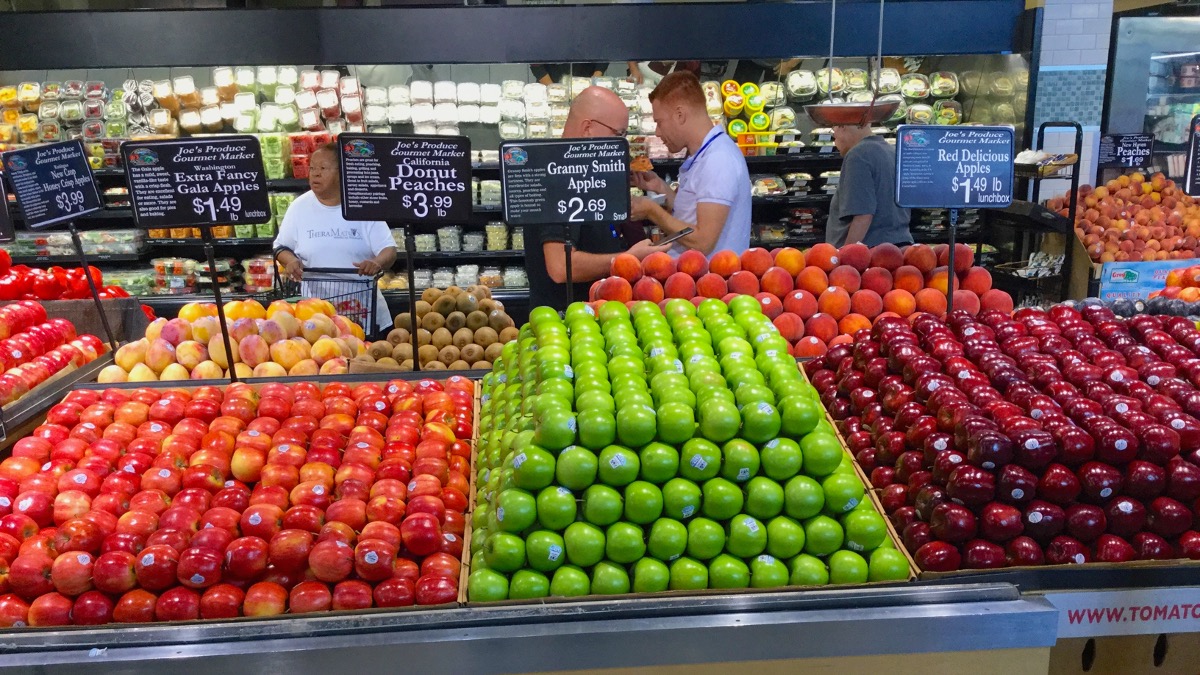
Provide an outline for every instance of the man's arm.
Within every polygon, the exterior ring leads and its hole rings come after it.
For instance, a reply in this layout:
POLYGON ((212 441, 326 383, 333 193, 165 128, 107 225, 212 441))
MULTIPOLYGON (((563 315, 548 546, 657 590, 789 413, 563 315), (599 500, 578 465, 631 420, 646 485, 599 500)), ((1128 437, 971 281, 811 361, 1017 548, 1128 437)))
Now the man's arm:
POLYGON ((697 250, 707 255, 711 254, 716 246, 730 211, 730 206, 712 202, 699 202, 696 209, 696 223, 690 223, 680 220, 652 201, 645 198, 636 198, 633 203, 633 212, 631 216, 634 220, 647 219, 655 223, 666 236, 673 235, 690 226, 695 231, 677 241, 685 247, 697 250))
POLYGON ((868 214, 855 216, 851 219, 844 244, 860 243, 866 237, 874 216, 868 214))
MULTIPOLYGON (((572 282, 587 282, 607 276, 615 253, 593 253, 581 251, 572 247, 572 282)), ((565 246, 563 242, 549 241, 543 244, 543 251, 547 273, 554 282, 560 284, 566 283, 566 267, 565 246)))

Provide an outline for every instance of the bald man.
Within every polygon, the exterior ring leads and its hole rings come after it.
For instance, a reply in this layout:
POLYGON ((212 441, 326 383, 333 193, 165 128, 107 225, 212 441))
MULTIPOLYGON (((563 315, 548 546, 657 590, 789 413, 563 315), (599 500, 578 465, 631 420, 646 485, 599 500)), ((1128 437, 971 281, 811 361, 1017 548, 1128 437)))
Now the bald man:
MULTIPOLYGON (((612 259, 619 253, 626 251, 641 259, 653 252, 668 249, 654 246, 646 239, 628 247, 619 228, 612 224, 594 223, 582 228, 579 224, 571 225, 572 255, 572 279, 575 283, 574 300, 585 300, 587 295, 587 285, 596 280, 608 276, 612 259)), ((535 232, 526 232, 531 306, 548 306, 562 310, 567 306, 565 245, 563 228, 555 226, 542 226, 535 232)), ((573 101, 564 126, 563 139, 626 136, 628 123, 628 112, 622 100, 613 91, 593 85, 582 91, 573 101)))

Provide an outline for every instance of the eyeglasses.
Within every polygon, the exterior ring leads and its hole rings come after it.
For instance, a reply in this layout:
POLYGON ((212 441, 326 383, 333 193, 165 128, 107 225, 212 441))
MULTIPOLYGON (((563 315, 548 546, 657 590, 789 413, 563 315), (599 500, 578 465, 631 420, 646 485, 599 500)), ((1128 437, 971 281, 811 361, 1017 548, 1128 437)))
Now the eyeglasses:
POLYGON ((615 136, 626 136, 628 129, 627 125, 624 129, 619 130, 605 123, 595 119, 588 119, 587 121, 596 123, 608 130, 615 136))
POLYGON ((323 175, 336 172, 338 169, 334 166, 329 166, 309 165, 309 175, 323 175))

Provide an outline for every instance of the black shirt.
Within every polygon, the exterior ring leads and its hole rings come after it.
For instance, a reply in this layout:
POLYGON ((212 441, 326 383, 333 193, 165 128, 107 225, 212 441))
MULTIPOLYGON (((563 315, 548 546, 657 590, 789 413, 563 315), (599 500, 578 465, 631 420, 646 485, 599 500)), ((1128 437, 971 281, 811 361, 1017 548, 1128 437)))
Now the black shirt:
MULTIPOLYGON (((586 301, 592 281, 578 281, 573 284, 573 297, 568 301, 567 284, 556 284, 547 272, 543 247, 544 242, 564 242, 564 228, 560 225, 539 225, 525 227, 527 274, 530 286, 530 307, 547 306, 564 311, 570 301, 586 301)), ((573 249, 590 253, 618 253, 628 249, 619 230, 610 224, 590 224, 585 228, 576 224, 571 226, 573 249)))

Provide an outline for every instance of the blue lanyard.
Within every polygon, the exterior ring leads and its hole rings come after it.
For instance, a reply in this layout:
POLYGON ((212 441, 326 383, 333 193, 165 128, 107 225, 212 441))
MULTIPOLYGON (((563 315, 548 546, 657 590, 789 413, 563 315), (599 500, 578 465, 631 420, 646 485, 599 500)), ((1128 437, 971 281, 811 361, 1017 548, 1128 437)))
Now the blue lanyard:
POLYGON ((720 137, 721 133, 719 133, 714 135, 706 141, 705 141, 697 152, 686 160, 684 164, 680 168, 681 172, 689 169, 694 162, 704 151, 709 145, 720 137))

